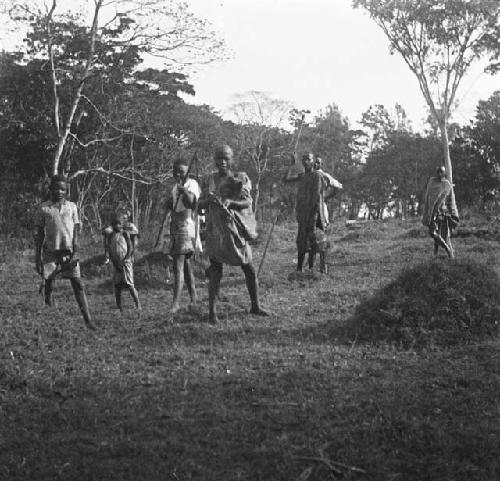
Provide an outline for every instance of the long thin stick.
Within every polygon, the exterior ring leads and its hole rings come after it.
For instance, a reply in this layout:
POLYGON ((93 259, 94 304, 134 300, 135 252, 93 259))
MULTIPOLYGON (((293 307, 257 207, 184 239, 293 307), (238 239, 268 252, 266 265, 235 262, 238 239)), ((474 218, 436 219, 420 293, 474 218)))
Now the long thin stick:
POLYGON ((257 277, 259 277, 261 270, 263 266, 264 262, 270 242, 272 237, 273 231, 277 222, 279 217, 280 211, 278 211, 277 215, 276 215, 269 232, 265 247, 259 265, 257 273, 257 277))

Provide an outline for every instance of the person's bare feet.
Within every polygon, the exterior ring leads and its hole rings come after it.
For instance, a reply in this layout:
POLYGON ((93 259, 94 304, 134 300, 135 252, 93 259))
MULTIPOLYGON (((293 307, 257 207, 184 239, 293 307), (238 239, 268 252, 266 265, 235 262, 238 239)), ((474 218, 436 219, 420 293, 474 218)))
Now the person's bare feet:
POLYGON ((255 306, 251 308, 250 312, 251 314, 265 317, 269 316, 269 313, 258 306, 255 306))

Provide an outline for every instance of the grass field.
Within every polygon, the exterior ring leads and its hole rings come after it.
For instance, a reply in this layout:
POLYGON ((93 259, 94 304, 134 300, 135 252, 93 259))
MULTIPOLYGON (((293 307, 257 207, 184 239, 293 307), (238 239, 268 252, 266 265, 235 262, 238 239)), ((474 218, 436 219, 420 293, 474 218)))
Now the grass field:
MULTIPOLYGON (((261 277, 262 303, 273 312, 269 318, 252 317, 246 312, 250 304, 239 268, 225 269, 219 324, 213 327, 206 322, 207 304, 206 284, 199 266, 200 314, 184 312, 172 319, 168 314, 172 293, 165 281, 165 269, 150 256, 150 262, 138 260, 138 285, 144 309, 140 314, 132 309, 132 299, 125 297, 126 312, 121 317, 114 308, 108 270, 96 266, 86 282, 98 332, 86 331, 67 281, 56 282, 57 309, 46 308, 38 294, 38 282, 26 244, 12 254, 12 240, 0 247, 0 276, 2 287, 0 310, 0 480, 214 480, 310 481, 323 480, 448 481, 499 480, 500 472, 500 343, 494 340, 446 348, 402 349, 388 343, 363 343, 347 335, 344 328, 359 302, 395 278, 405 268, 431 257, 431 240, 413 234, 419 224, 374 222, 353 233, 339 221, 333 224, 333 245, 328 276, 293 276, 295 257, 295 225, 277 227, 261 277)), ((500 270, 498 242, 471 237, 455 240, 457 257, 481 261, 500 270)), ((87 245, 83 256, 96 256, 99 246, 87 245)), ((262 245, 255 249, 256 265, 260 260, 262 245)))

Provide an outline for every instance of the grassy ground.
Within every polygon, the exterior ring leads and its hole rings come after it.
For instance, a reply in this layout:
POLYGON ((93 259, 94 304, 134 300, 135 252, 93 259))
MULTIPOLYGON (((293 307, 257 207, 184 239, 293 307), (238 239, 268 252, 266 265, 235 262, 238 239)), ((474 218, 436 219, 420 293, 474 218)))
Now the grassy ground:
MULTIPOLYGON (((132 299, 125 298, 128 310, 120 317, 114 309, 108 273, 102 268, 87 269, 89 298, 99 331, 86 331, 66 281, 57 281, 57 309, 44 308, 29 251, 20 249, 12 260, 6 243, 0 250, 0 277, 3 288, 0 305, 0 480, 257 480, 310 481, 331 479, 404 481, 464 481, 500 479, 500 353, 498 340, 425 351, 399 350, 389 345, 362 343, 341 333, 359 302, 390 281, 404 268, 430 256, 431 240, 410 234, 418 224, 372 223, 353 234, 340 223, 334 225, 334 243, 328 276, 294 276, 294 226, 277 228, 261 277, 262 303, 274 313, 267 319, 246 314, 249 304, 240 269, 225 269, 221 322, 216 327, 206 323, 206 285, 200 274, 201 315, 184 312, 172 319, 168 313, 172 295, 164 280, 164 269, 154 256, 138 265, 139 287, 144 309, 140 315, 132 309, 132 299)), ((456 254, 498 267, 498 242, 474 238, 456 239, 456 254)), ((88 246, 84 254, 92 259, 99 247, 88 246)), ((256 264, 260 261, 261 245, 255 251, 256 264)))

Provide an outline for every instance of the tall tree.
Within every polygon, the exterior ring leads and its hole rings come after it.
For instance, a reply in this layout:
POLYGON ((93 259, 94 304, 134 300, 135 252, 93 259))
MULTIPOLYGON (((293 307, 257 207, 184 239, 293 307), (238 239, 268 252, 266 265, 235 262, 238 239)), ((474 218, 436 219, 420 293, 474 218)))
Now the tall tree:
POLYGON ((392 52, 398 52, 416 77, 423 95, 432 115, 438 122, 448 178, 452 180, 452 167, 449 150, 448 123, 457 101, 457 91, 464 76, 473 62, 484 56, 488 61, 487 70, 494 71, 498 69, 500 22, 499 24, 500 3, 496 0, 353 0, 353 6, 364 8, 381 28, 389 40, 392 52))
POLYGON ((269 171, 271 158, 278 159, 286 148, 286 141, 288 137, 283 130, 288 119, 292 104, 285 100, 276 98, 268 93, 259 91, 251 91, 235 96, 235 101, 229 109, 235 118, 239 127, 236 131, 237 147, 244 159, 249 163, 254 175, 254 207, 256 211, 259 204, 261 182, 264 175, 269 171))
POLYGON ((193 15, 186 4, 172 0, 81 0, 80 5, 84 11, 72 11, 66 2, 59 0, 41 0, 35 1, 19 0, 10 5, 7 9, 11 18, 17 22, 26 22, 34 27, 27 39, 27 57, 46 60, 51 79, 53 98, 53 125, 58 138, 54 151, 51 171, 54 175, 61 169, 61 159, 71 137, 71 130, 78 117, 78 109, 89 81, 102 66, 103 54, 112 55, 113 51, 124 51, 158 57, 164 65, 186 65, 211 61, 220 58, 223 51, 223 43, 209 27, 207 23, 193 15), (63 103, 59 86, 68 80, 73 84, 70 94, 63 103), (68 51, 68 43, 78 47, 78 54, 70 59, 63 57, 68 51))

